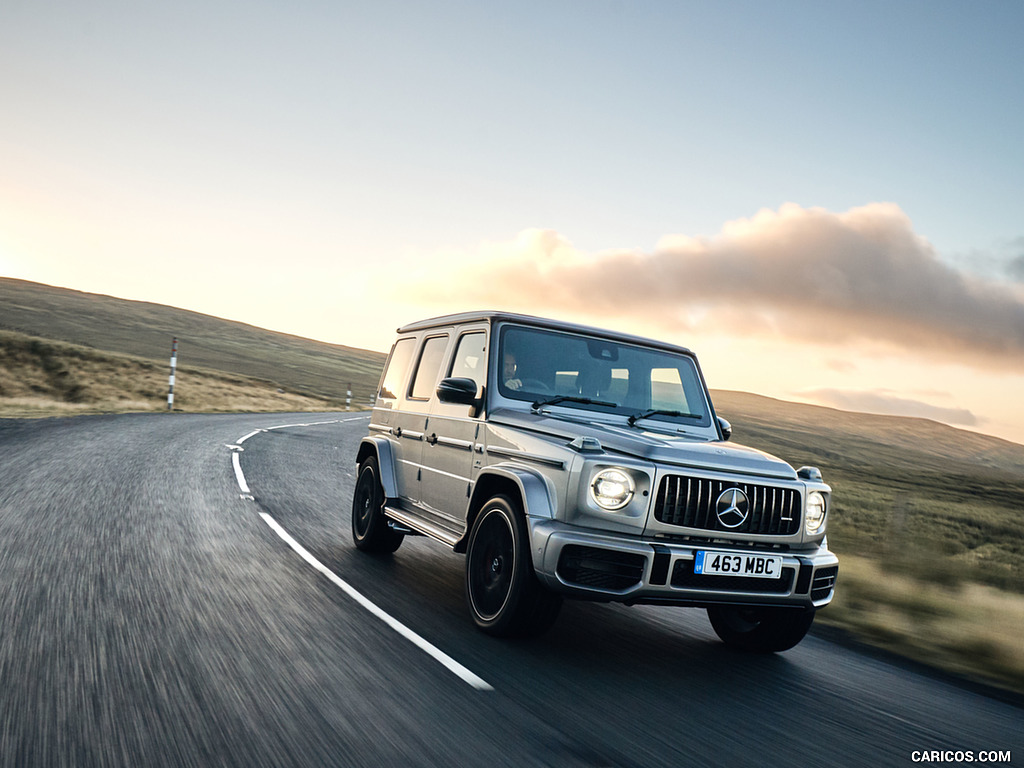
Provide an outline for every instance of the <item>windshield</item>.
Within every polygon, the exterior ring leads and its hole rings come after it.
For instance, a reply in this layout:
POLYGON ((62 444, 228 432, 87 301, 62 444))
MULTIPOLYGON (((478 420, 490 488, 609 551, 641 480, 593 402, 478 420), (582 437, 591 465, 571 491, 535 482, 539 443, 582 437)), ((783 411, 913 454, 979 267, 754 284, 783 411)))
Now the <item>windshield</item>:
POLYGON ((683 425, 708 426, 712 423, 703 385, 693 359, 686 355, 572 333, 509 325, 500 333, 498 384, 500 394, 508 398, 542 404, 558 398, 557 406, 632 416, 683 425))

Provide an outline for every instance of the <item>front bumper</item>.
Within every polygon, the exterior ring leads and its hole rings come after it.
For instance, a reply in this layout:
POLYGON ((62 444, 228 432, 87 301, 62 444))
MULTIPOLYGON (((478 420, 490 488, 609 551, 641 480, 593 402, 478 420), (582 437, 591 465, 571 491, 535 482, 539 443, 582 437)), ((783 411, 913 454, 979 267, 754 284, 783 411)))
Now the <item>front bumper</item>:
POLYGON ((547 519, 528 518, 532 545, 533 563, 537 576, 549 589, 573 598, 639 604, 658 604, 703 606, 727 604, 822 608, 832 600, 839 559, 824 546, 808 552, 793 552, 715 543, 687 543, 647 540, 620 534, 599 533, 547 519), (721 550, 783 556, 782 575, 776 579, 694 574, 695 552, 721 550))

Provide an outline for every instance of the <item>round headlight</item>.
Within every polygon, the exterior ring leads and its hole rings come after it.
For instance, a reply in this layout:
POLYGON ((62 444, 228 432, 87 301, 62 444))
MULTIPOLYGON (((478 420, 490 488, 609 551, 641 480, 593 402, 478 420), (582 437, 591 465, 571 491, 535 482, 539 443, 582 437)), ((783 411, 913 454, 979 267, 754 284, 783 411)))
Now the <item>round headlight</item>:
POLYGON ((632 479, 626 471, 616 468, 610 468, 599 471, 594 477, 590 486, 591 496, 600 507, 607 510, 615 510, 620 509, 628 504, 634 493, 635 487, 632 479))
POLYGON ((826 501, 824 495, 820 492, 814 491, 807 495, 806 505, 805 526, 807 534, 814 534, 818 532, 823 525, 826 513, 826 501))

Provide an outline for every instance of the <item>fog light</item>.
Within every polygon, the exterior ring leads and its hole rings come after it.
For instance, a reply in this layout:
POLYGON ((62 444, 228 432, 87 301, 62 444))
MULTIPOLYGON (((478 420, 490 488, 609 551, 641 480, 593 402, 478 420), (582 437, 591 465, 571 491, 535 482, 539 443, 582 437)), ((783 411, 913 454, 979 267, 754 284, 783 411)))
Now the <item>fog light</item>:
POLYGON ((626 471, 616 468, 608 468, 597 473, 592 480, 590 487, 591 496, 600 507, 607 510, 615 510, 620 509, 628 504, 634 493, 635 487, 632 479, 626 471))

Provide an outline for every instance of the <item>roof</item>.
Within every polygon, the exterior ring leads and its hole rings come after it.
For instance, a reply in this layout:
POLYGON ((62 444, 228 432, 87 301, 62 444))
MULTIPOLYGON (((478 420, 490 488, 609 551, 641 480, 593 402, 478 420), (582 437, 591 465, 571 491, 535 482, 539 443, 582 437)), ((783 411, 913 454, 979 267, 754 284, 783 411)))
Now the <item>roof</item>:
POLYGON ((492 325, 498 322, 507 322, 569 332, 657 348, 689 355, 693 354, 688 348, 666 342, 595 327, 548 318, 495 310, 476 311, 445 315, 418 321, 401 326, 397 330, 398 334, 408 333, 433 328, 454 326, 476 322, 487 322, 492 325))

